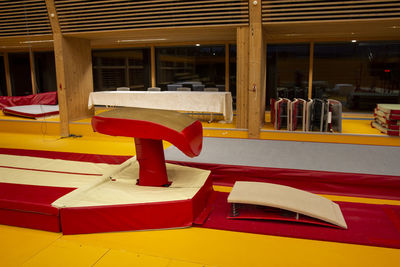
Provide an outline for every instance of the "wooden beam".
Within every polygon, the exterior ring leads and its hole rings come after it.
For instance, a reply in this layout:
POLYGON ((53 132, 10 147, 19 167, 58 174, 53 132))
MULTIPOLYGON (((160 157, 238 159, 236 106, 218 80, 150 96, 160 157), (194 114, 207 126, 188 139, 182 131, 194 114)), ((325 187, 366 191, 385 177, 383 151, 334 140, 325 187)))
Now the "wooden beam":
POLYGON ((249 1, 250 24, 249 33, 249 57, 249 64, 248 68, 249 74, 249 84, 248 99, 249 103, 248 116, 248 138, 259 138, 261 128, 264 122, 265 110, 265 73, 264 73, 266 61, 265 56, 265 50, 266 48, 264 43, 261 11, 262 7, 261 2, 254 1, 249 1))
POLYGON ((12 87, 11 82, 10 69, 9 64, 8 53, 3 53, 4 66, 5 70, 5 76, 6 82, 7 94, 8 96, 12 96, 12 87))
POLYGON ((248 128, 248 88, 249 83, 248 76, 249 72, 248 70, 249 42, 248 44, 249 36, 249 27, 237 27, 237 58, 236 89, 237 94, 236 97, 236 128, 248 128))
POLYGON ((312 97, 312 91, 313 73, 313 68, 314 50, 314 41, 310 42, 309 57, 309 72, 308 89, 308 98, 311 99, 312 97))
POLYGON ((31 78, 32 90, 32 94, 37 94, 38 90, 37 89, 37 84, 36 80, 35 67, 34 54, 31 48, 29 51, 29 54, 30 68, 31 78))
POLYGON ((70 136, 69 122, 75 120, 85 118, 93 115, 94 110, 88 110, 88 101, 89 95, 93 90, 93 79, 92 66, 91 47, 90 40, 68 37, 62 35, 60 26, 54 2, 54 0, 46 0, 46 4, 50 21, 52 27, 54 43, 54 50, 56 65, 57 87, 59 107, 60 109, 60 136, 70 136))
POLYGON ((66 81, 64 67, 65 66, 64 61, 63 45, 62 44, 63 40, 63 36, 59 33, 53 33, 54 45, 54 50, 56 70, 57 88, 58 99, 60 119, 60 136, 65 137, 70 135, 69 126, 68 103, 67 98, 66 85, 65 87, 66 81))
POLYGON ((227 42, 225 45, 225 91, 229 92, 230 90, 230 72, 229 68, 230 58, 229 44, 227 42))
POLYGON ((151 45, 151 85, 152 87, 156 87, 156 67, 155 50, 155 46, 153 45, 151 45))
POLYGON ((60 34, 54 34, 54 48, 56 63, 56 68, 58 91, 58 98, 60 110, 60 121, 61 127, 60 136, 69 136, 70 133, 69 126, 70 121, 76 120, 92 116, 95 110, 88 110, 88 103, 89 95, 93 90, 93 81, 90 40, 66 37, 65 37, 60 34))
POLYGON ((59 21, 55 6, 54 0, 45 0, 46 2, 47 9, 50 22, 52 28, 53 34, 60 34, 61 32, 61 30, 59 21))

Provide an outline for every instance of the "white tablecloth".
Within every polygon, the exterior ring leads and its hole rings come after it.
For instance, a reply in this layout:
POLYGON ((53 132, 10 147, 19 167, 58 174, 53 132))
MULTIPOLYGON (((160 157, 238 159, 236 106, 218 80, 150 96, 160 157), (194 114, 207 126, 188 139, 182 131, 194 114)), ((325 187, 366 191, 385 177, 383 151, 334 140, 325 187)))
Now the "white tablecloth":
POLYGON ((187 92, 183 91, 163 91, 159 92, 153 91, 103 91, 101 92, 94 92, 90 93, 88 106, 90 108, 96 105, 116 106, 135 107, 159 109, 169 110, 220 113, 224 114, 225 121, 231 122, 233 117, 232 104, 232 97, 230 92, 198 92, 191 91, 187 92))

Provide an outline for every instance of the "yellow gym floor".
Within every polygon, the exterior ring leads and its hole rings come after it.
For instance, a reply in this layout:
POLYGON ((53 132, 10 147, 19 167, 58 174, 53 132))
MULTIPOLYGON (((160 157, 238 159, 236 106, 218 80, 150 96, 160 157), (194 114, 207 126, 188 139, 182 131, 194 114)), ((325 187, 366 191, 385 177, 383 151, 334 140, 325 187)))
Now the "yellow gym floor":
MULTIPOLYGON (((198 228, 194 227, 182 229, 124 232, 78 235, 66 235, 36 230, 0 225, 0 266, 166 266, 170 267, 193 266, 225 266, 230 267, 285 266, 397 266, 400 261, 400 250, 368 246, 300 239, 198 228)), ((90 129, 89 119, 71 123, 71 132, 78 137, 60 138, 58 134, 58 117, 33 121, 0 115, 0 147, 116 155, 134 155, 134 147, 132 138, 109 137, 94 133, 90 129)), ((343 134, 289 133, 282 131, 274 131, 268 123, 262 128, 261 139, 269 139, 345 143, 359 143, 392 146, 400 146, 400 138, 385 136, 369 126, 371 115, 358 119, 343 120, 343 134)), ((204 122, 204 135, 208 136, 228 138, 232 137, 247 138, 247 131, 234 128, 233 124, 211 123, 204 122)), ((400 205, 400 201, 390 201, 378 199, 354 198, 343 198, 336 196, 326 196, 334 200, 400 205)), ((230 191, 228 187, 214 187, 220 191, 230 191)))

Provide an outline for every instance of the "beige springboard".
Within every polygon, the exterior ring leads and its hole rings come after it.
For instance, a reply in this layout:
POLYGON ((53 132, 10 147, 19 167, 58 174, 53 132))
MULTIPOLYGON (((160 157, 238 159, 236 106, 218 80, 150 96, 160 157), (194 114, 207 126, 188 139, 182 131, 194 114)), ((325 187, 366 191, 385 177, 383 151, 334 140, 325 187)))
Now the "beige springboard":
POLYGON ((347 229, 347 225, 340 209, 339 205, 324 197, 301 190, 286 186, 268 183, 238 181, 234 185, 231 192, 228 197, 228 203, 248 204, 255 205, 266 206, 286 210, 321 220, 340 227, 347 229))

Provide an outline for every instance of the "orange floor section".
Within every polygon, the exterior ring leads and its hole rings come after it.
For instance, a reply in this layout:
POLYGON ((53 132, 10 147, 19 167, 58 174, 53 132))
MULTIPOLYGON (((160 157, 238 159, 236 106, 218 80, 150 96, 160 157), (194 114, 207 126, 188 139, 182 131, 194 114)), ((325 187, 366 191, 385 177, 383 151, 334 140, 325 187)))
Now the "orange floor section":
MULTIPOLYGON (((0 225, 0 266, 156 266, 177 267, 224 266, 229 267, 264 266, 397 266, 400 261, 400 250, 376 247, 310 240, 197 228, 193 227, 182 229, 108 233, 65 236, 61 234, 0 225)), ((84 120, 71 124, 72 133, 77 136, 61 139, 58 135, 58 118, 54 118, 35 121, 0 116, 0 147, 102 154, 131 155, 135 153, 132 138, 107 137, 92 132, 88 120, 84 120)), ((261 133, 261 138, 270 139, 303 141, 354 142, 364 141, 368 144, 400 145, 400 138, 388 137, 367 126, 369 121, 364 118, 360 120, 345 120, 343 124, 344 135, 292 133, 271 130, 267 124, 261 133), (354 129, 360 130, 363 125, 362 133, 353 133, 354 129)), ((234 124, 208 123, 206 118, 203 124, 205 136, 211 136, 229 138, 236 137, 247 138, 247 130, 234 129, 234 124)), ((333 200, 379 204, 400 205, 398 201, 358 198, 346 198, 335 196, 325 196, 333 200)), ((228 192, 230 187, 215 187, 216 190, 228 192)))

